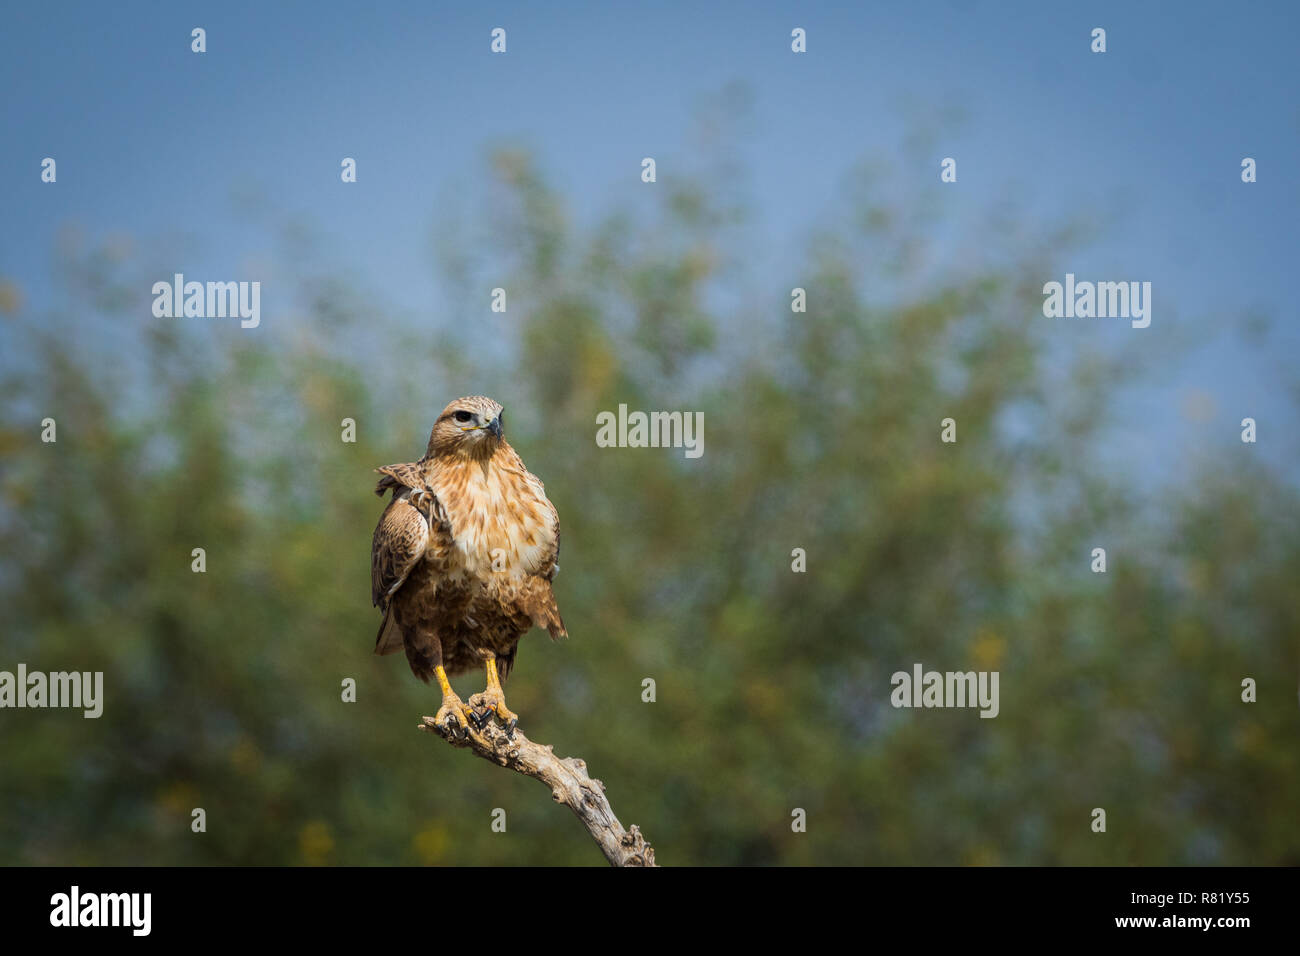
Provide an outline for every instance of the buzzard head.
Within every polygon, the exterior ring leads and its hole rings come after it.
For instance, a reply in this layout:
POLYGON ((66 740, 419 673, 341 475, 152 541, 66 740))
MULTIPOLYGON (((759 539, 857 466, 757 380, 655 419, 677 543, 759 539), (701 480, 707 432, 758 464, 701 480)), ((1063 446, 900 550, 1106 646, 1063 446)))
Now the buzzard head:
POLYGON ((474 458, 489 458, 503 442, 503 408, 499 403, 485 396, 470 396, 457 399, 446 406, 433 426, 428 447, 428 456, 459 455, 474 458))

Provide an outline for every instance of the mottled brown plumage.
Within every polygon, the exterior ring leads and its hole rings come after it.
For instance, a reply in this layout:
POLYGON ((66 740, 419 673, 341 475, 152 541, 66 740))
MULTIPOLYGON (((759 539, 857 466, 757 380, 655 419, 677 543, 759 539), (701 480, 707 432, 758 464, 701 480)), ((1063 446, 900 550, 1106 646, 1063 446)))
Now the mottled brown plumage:
POLYGON ((376 654, 387 654, 403 648, 413 672, 424 681, 436 676, 444 693, 437 721, 466 730, 468 720, 480 722, 488 717, 464 706, 445 678, 483 665, 487 672, 486 707, 513 726, 514 716, 506 709, 499 682, 512 670, 519 639, 535 625, 548 631, 554 640, 567 635, 551 587, 558 568, 559 521, 540 480, 530 473, 503 436, 501 405, 481 395, 450 402, 434 425, 425 456, 417 462, 380 467, 377 495, 393 495, 375 530, 372 551, 372 599, 384 614, 376 641, 376 654))

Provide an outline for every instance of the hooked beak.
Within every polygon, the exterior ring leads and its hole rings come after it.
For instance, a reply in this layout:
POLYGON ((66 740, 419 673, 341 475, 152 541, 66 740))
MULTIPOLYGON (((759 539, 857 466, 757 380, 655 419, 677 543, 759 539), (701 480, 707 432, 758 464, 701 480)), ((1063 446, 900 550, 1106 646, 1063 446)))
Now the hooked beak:
POLYGON ((486 427, 493 435, 499 439, 502 437, 503 430, 501 423, 500 416, 496 416, 486 427))

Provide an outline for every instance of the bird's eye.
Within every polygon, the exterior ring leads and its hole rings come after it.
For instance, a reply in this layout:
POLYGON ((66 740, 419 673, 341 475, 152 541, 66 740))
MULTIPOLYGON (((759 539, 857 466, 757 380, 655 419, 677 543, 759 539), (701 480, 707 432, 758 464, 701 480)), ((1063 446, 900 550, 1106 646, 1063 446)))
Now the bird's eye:
POLYGON ((454 413, 454 417, 457 422, 465 423, 471 421, 473 416, 469 411, 459 410, 454 413))

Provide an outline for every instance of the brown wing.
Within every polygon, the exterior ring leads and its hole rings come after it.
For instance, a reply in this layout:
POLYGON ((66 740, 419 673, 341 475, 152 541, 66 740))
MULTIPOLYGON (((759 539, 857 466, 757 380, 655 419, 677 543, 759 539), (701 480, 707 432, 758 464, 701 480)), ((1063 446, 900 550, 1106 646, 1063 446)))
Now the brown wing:
POLYGON ((429 541, 430 524, 427 517, 407 499, 404 493, 395 495, 382 515, 375 529, 372 546, 372 602, 386 610, 391 595, 402 585, 417 562, 423 557, 429 541))
POLYGON ((545 495, 542 483, 534 476, 530 476, 536 483, 550 514, 555 544, 549 554, 545 555, 534 577, 530 578, 528 585, 523 590, 518 605, 532 620, 535 626, 546 629, 553 640, 568 636, 551 585, 559 571, 560 525, 557 510, 545 495))
POLYGON ((555 547, 543 563, 540 574, 549 581, 553 582, 560 569, 558 561, 560 551, 561 535, 558 516, 552 505, 552 512, 554 516, 553 524, 555 540, 555 547))
POLYGON ((421 466, 417 463, 401 463, 382 467, 374 470, 384 476, 378 481, 375 491, 376 495, 382 497, 389 488, 396 489, 399 494, 402 488, 425 488, 425 483, 421 466))
POLYGON ((532 624, 547 631, 554 641, 568 636, 550 582, 544 578, 534 576, 527 579, 516 595, 514 605, 531 619, 532 624))
POLYGON ((390 605, 392 597, 403 585, 411 572, 422 559, 442 564, 455 546, 445 512, 436 496, 428 491, 422 468, 417 464, 398 464, 375 469, 383 475, 375 489, 380 497, 390 488, 394 495, 376 527, 372 545, 372 602, 385 612, 377 633, 375 653, 380 655, 392 653, 403 648, 403 635, 390 605))
POLYGON ((554 546, 548 554, 544 555, 535 573, 549 581, 553 581, 559 571, 558 559, 560 548, 560 524, 557 510, 546 496, 543 482, 525 469, 525 480, 532 485, 537 496, 549 511, 550 523, 554 536, 554 546))

